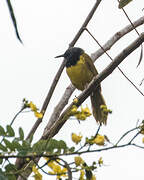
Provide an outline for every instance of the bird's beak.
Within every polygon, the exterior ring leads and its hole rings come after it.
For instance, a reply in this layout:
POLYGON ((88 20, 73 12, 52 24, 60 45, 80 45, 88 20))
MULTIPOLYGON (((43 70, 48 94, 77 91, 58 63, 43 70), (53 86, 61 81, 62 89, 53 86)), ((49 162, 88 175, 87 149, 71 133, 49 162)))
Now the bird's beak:
POLYGON ((55 58, 64 57, 64 54, 60 55, 55 57, 55 58))

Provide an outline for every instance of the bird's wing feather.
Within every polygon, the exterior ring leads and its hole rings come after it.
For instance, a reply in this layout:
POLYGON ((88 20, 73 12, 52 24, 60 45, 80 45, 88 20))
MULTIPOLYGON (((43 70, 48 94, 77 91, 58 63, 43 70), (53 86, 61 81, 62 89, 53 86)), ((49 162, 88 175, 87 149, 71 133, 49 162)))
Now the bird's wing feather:
POLYGON ((85 62, 89 70, 89 72, 90 70, 95 77, 98 73, 98 72, 95 67, 93 62, 90 56, 89 56, 85 53, 84 52, 85 62))

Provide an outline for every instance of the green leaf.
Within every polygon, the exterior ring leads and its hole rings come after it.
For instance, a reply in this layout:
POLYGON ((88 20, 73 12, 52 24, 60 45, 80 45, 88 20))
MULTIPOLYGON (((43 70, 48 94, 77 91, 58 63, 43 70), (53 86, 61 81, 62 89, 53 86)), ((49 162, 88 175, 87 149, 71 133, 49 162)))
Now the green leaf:
POLYGON ((59 154, 60 153, 65 153, 68 149, 68 148, 66 144, 63 140, 59 140, 59 141, 54 139, 50 139, 52 140, 49 140, 48 144, 47 142, 46 151, 47 151, 51 153, 55 152, 55 153, 59 154))
POLYGON ((18 141, 17 139, 14 139, 12 142, 13 147, 16 149, 18 150, 16 151, 18 151, 22 150, 22 146, 21 145, 18 141))
POLYGON ((0 136, 5 136, 6 134, 6 133, 3 127, 1 125, 0 128, 0 136))
POLYGON ((0 157, 0 164, 2 164, 3 160, 4 159, 0 157))
POLYGON ((57 145, 58 141, 54 139, 50 139, 48 143, 47 142, 46 151, 52 154, 55 149, 57 149, 57 145))
POLYGON ((13 129, 10 125, 7 125, 6 127, 7 131, 7 135, 10 137, 16 136, 15 135, 15 133, 13 129))
POLYGON ((120 9, 124 7, 132 1, 133 0, 120 0, 119 3, 118 9, 119 7, 120 9))
POLYGON ((65 153, 67 150, 68 149, 66 144, 63 140, 59 140, 61 141, 58 141, 57 146, 57 150, 58 148, 59 153, 65 153))
POLYGON ((10 163, 9 164, 5 166, 5 170, 8 172, 12 172, 13 170, 13 172, 17 170, 15 165, 10 163))
POLYGON ((15 165, 10 163, 11 164, 6 165, 5 168, 6 172, 5 173, 8 180, 16 180, 16 176, 14 174, 17 170, 16 166, 15 165))
POLYGON ((4 151, 5 153, 7 151, 7 147, 3 146, 5 145, 0 144, 0 150, 4 151))
POLYGON ((32 135, 26 140, 31 144, 33 139, 33 135, 32 135))
POLYGON ((11 142, 6 139, 3 140, 7 148, 8 148, 12 151, 16 150, 15 149, 15 148, 11 142))
POLYGON ((14 13, 12 5, 10 1, 11 0, 6 0, 10 14, 13 24, 15 29, 16 35, 20 42, 22 43, 22 40, 21 39, 18 31, 16 19, 14 13))
POLYGON ((69 147, 69 150, 71 153, 75 151, 75 147, 71 147, 70 149, 69 147))
POLYGON ((8 180, 8 178, 6 177, 2 171, 0 171, 0 180, 8 180))
POLYGON ((20 140, 24 140, 24 132, 22 128, 20 126, 19 130, 19 134, 20 140))
POLYGON ((143 45, 141 43, 141 50, 139 59, 137 67, 139 66, 143 59, 143 45))
POLYGON ((47 140, 41 140, 39 141, 33 145, 32 150, 32 151, 37 153, 41 153, 47 150, 46 149, 47 140))
POLYGON ((22 144, 23 150, 30 151, 32 150, 31 145, 29 142, 30 141, 24 140, 23 140, 22 144))
POLYGON ((13 174, 8 174, 7 176, 6 174, 7 180, 16 180, 16 176, 13 174))

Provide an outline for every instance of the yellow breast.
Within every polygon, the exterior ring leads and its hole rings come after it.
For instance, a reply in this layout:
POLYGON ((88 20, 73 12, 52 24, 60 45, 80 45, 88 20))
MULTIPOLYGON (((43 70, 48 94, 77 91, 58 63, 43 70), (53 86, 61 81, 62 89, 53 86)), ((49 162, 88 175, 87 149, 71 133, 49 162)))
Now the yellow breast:
POLYGON ((89 70, 87 67, 86 62, 85 64, 85 60, 83 56, 80 56, 80 60, 78 61, 76 65, 68 67, 67 69, 66 67, 66 71, 72 83, 76 88, 80 90, 84 90, 87 84, 89 84, 89 83, 92 79, 94 75, 89 70))

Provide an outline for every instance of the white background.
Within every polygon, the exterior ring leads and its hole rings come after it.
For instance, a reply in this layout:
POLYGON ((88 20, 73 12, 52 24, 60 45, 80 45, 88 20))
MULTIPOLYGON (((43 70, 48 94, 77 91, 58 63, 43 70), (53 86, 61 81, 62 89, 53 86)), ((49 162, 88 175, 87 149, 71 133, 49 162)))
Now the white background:
MULTIPOLYGON (((6 2, 1 0, 0 5, 0 94, 0 110, 1 108, 0 124, 4 126, 10 122, 15 114, 21 107, 21 102, 24 97, 34 102, 39 108, 41 107, 56 73, 61 63, 61 59, 55 59, 54 57, 61 54, 65 51, 79 29, 95 2, 94 0, 79 0, 68 1, 64 0, 58 1, 35 0, 27 1, 29 0, 22 1, 16 0, 12 2, 17 20, 19 32, 24 44, 20 44, 15 35, 14 29, 9 14, 6 2)), ((102 82, 102 90, 108 106, 114 112, 109 117, 107 126, 101 128, 101 134, 106 134, 114 144, 122 134, 135 126, 138 119, 141 121, 144 117, 144 102, 143 97, 121 74, 117 69, 106 80, 102 82)), ((114 179, 120 180, 125 179, 135 180, 136 179, 143 180, 144 176, 143 171, 143 150, 132 147, 127 148, 112 150, 91 155, 91 161, 98 160, 102 155, 105 166, 97 169, 96 174, 97 180, 114 179)), ((90 23, 88 27, 91 32, 101 44, 104 44, 113 34, 129 24, 127 19, 121 10, 119 10, 117 1, 108 0, 110 1, 103 0, 90 23)), ((68 121, 64 126, 56 137, 59 139, 65 139, 70 146, 75 144, 70 141, 71 132, 80 133, 89 137, 95 133, 98 126, 92 117, 80 124, 76 121, 68 121)), ((135 68, 139 59, 140 49, 135 50, 120 66, 130 79, 138 86, 144 77, 144 63, 142 62, 139 68, 135 68)), ((64 71, 57 86, 43 121, 35 135, 35 141, 40 138, 44 128, 48 121, 51 113, 64 91, 70 82, 64 71)), ((20 115, 13 125, 16 129, 20 126, 25 129, 25 135, 27 135, 36 119, 31 112, 20 115)), ((125 9, 133 22, 144 14, 142 10, 144 7, 143 1, 135 0, 128 5, 125 9)), ((89 55, 100 48, 85 31, 76 45, 84 49, 89 55)), ((121 39, 109 52, 113 58, 125 47, 138 37, 134 31, 121 39)), ((110 62, 107 56, 103 55, 95 64, 99 72, 103 70, 110 62)), ((72 99, 81 92, 75 91, 72 97, 72 99)), ((56 179, 45 175, 43 179, 56 179)), ((143 30, 143 26, 138 28, 140 34, 143 30)), ((90 104, 88 100, 83 104, 90 104)), ((144 85, 139 88, 143 91, 144 85)), ((86 161, 89 158, 83 157, 86 161)), ((142 135, 139 140, 141 143, 142 135)))

